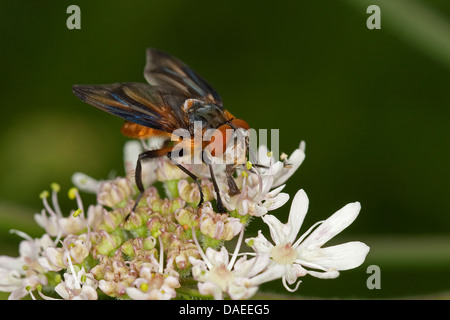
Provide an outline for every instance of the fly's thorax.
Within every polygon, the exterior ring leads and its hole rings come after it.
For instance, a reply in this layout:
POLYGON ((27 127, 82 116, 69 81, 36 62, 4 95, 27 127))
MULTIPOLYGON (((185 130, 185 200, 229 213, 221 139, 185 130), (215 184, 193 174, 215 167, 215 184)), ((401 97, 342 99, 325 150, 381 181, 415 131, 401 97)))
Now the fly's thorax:
POLYGON ((188 115, 189 121, 189 130, 185 129, 178 129, 171 134, 176 137, 171 141, 176 141, 176 145, 171 155, 177 154, 186 162, 193 161, 194 164, 199 162, 217 162, 230 164, 245 163, 245 159, 248 142, 240 132, 246 132, 249 127, 247 123, 243 120, 237 119, 225 109, 214 104, 195 99, 187 99, 183 106, 183 111, 188 115), (210 157, 215 158, 213 161, 210 157), (237 159, 244 159, 241 161, 237 159))
POLYGON ((223 124, 230 120, 225 113, 223 108, 217 106, 213 104, 207 104, 203 102, 198 100, 194 100, 188 111, 189 116, 189 120, 191 127, 196 122, 201 122, 202 127, 207 129, 212 128, 217 128, 223 124))

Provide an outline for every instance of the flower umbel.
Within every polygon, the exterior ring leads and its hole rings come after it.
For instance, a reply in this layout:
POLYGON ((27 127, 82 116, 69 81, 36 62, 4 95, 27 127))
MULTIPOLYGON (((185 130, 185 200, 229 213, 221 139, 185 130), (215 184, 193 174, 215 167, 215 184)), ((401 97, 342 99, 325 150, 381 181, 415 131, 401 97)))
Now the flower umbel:
POLYGON ((61 209, 58 200, 61 196, 59 184, 51 184, 51 191, 41 192, 43 210, 35 215, 35 220, 46 232, 37 240, 20 231, 12 231, 24 239, 20 244, 18 257, 0 256, 0 291, 11 292, 9 299, 21 299, 29 295, 33 299, 89 300, 110 297, 118 299, 159 300, 182 298, 249 299, 256 294, 261 284, 280 278, 288 291, 295 291, 300 283, 299 278, 308 274, 320 278, 336 278, 340 271, 355 268, 362 264, 369 250, 369 246, 357 241, 325 247, 327 242, 355 220, 361 209, 358 202, 348 204, 327 219, 314 225, 302 235, 298 235, 308 208, 308 198, 302 189, 293 198, 288 221, 285 225, 268 212, 282 208, 290 196, 282 191, 288 178, 298 169, 305 157, 304 141, 290 156, 284 155, 278 161, 264 145, 257 152, 261 167, 257 167, 249 161, 244 165, 235 167, 236 173, 232 178, 239 192, 230 189, 223 165, 213 164, 222 200, 228 212, 219 214, 216 210, 216 194, 207 166, 203 164, 188 166, 200 176, 204 203, 199 207, 200 194, 197 184, 165 157, 144 164, 142 169, 145 192, 134 210, 137 191, 133 175, 133 166, 139 153, 152 142, 142 143, 131 141, 125 145, 125 176, 98 181, 82 173, 73 174, 72 181, 76 187, 69 190, 68 197, 74 200, 75 208, 66 215, 61 209), (260 219, 269 226, 271 242, 260 230, 256 237, 245 239, 246 226, 260 219), (97 202, 85 207, 79 191, 95 193, 97 202), (245 241, 255 252, 241 253, 241 244, 245 241), (228 249, 233 242, 237 243, 233 250, 228 249))

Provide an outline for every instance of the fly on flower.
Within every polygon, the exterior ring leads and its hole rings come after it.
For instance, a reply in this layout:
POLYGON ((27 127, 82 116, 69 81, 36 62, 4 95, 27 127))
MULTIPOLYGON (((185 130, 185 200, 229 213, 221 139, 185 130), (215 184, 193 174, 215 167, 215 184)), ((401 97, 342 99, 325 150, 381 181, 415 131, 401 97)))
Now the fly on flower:
MULTIPOLYGON (((140 192, 136 201, 135 208, 144 191, 142 179, 142 161, 164 156, 172 160, 177 166, 197 183, 200 191, 200 206, 203 202, 203 195, 201 186, 196 176, 180 163, 177 158, 184 156, 188 153, 208 165, 217 197, 217 205, 219 213, 226 211, 222 203, 209 156, 221 156, 226 150, 232 139, 237 139, 232 133, 239 129, 248 130, 249 126, 246 121, 234 117, 228 110, 224 109, 221 97, 204 79, 183 62, 164 52, 154 49, 147 49, 144 76, 149 84, 131 82, 102 85, 73 85, 73 91, 76 96, 85 102, 111 114, 121 117, 125 120, 121 130, 127 137, 142 139, 162 138, 165 142, 161 148, 156 150, 146 150, 139 155, 136 166, 135 175, 136 184, 140 192), (196 129, 200 126, 201 138, 196 140, 196 129), (210 139, 201 139, 209 131, 210 139), (187 132, 187 138, 183 134, 179 132, 187 132)), ((235 161, 227 164, 227 181, 232 192, 239 192, 232 175, 237 165, 242 164, 235 161)))

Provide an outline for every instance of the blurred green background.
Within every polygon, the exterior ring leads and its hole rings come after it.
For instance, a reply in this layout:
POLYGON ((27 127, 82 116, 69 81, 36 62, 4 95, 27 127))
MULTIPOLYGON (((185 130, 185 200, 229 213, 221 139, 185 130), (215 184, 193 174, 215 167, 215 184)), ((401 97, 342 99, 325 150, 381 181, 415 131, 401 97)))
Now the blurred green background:
MULTIPOLYGON (((181 1, 44 1, 4 1, 0 15, 0 81, 1 99, 0 154, 0 254, 17 256, 20 237, 9 234, 8 229, 20 229, 36 237, 42 234, 32 217, 43 208, 38 195, 53 182, 60 182, 63 192, 60 197, 63 209, 72 209, 75 205, 63 195, 71 186, 71 175, 79 170, 101 180, 112 173, 123 174, 122 146, 126 140, 119 132, 122 121, 78 100, 71 92, 71 86, 77 83, 96 84, 144 80, 145 48, 154 47, 167 51, 184 61, 211 83, 221 95, 227 108, 256 128, 280 129, 281 152, 291 153, 302 139, 306 141, 306 160, 284 189, 292 196, 302 187, 311 201, 303 231, 317 221, 324 219, 349 202, 361 201, 362 210, 357 220, 332 242, 362 240, 372 247, 366 262, 357 269, 344 272, 335 280, 305 278, 296 295, 300 297, 381 299, 386 298, 448 298, 450 287, 450 169, 450 81, 450 2, 442 0, 347 1, 181 1), (378 4, 381 10, 381 30, 369 30, 366 26, 367 6, 378 4), (68 30, 66 9, 71 3, 81 7, 81 30, 68 30), (381 269, 381 290, 369 290, 366 285, 368 265, 378 265, 381 269)), ((277 280, 264 286, 262 290, 287 293, 277 280)), ((287 219, 290 202, 276 213, 283 222, 287 219)), ((84 196, 86 203, 95 199, 84 196)))

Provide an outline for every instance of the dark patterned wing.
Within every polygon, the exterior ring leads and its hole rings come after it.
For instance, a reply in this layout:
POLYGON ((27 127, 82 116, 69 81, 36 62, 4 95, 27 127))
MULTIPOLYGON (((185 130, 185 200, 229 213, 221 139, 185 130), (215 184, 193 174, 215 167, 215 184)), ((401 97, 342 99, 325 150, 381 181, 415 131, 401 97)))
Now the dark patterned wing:
POLYGON ((102 110, 131 122, 154 129, 171 133, 175 130, 181 128, 188 129, 189 125, 187 116, 182 110, 182 106, 187 97, 183 92, 157 87, 142 83, 117 83, 105 85, 73 85, 73 93, 83 101, 102 110))
POLYGON ((198 98, 208 103, 212 103, 219 107, 223 107, 222 101, 219 95, 212 86, 207 83, 203 78, 183 62, 165 52, 151 48, 150 47, 146 52, 146 65, 144 71, 144 78, 152 85, 159 86, 165 88, 175 88, 182 91, 191 98, 198 98))

